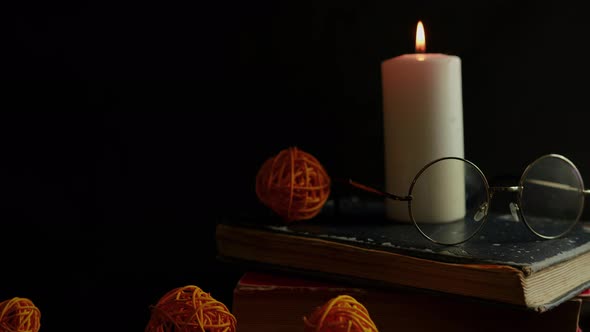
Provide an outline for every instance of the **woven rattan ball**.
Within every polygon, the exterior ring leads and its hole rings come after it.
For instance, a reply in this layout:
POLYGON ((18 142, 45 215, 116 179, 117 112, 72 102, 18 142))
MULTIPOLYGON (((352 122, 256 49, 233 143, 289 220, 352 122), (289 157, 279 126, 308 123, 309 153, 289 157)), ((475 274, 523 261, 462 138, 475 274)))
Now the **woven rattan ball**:
POLYGON ((330 178, 322 165, 314 156, 295 147, 291 147, 281 151, 275 156, 268 159, 261 167, 256 178, 256 193, 260 201, 280 216, 287 222, 310 219, 316 216, 321 210, 330 195, 330 178))
POLYGON ((354 298, 348 295, 340 295, 333 298, 317 309, 311 314, 309 318, 304 317, 304 332, 379 332, 371 318, 366 308, 354 298))
POLYGON ((40 310, 35 306, 31 300, 24 298, 15 297, 0 303, 0 332, 38 332, 40 328, 40 310))
POLYGON ((236 322, 235 318, 224 304, 212 298, 210 294, 205 292, 196 286, 190 285, 174 289, 165 294, 152 308, 151 317, 146 327, 145 332, 236 332, 236 322))

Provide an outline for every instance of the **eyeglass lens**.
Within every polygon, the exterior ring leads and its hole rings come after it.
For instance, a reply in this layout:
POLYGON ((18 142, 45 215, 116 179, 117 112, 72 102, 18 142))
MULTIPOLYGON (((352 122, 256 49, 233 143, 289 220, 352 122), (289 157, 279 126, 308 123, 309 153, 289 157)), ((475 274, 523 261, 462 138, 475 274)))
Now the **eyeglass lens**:
POLYGON ((436 161, 424 169, 416 178, 410 190, 412 197, 410 208, 410 214, 417 227, 425 236, 438 243, 445 244, 455 244, 463 242, 472 237, 483 225, 489 206, 489 198, 487 181, 479 169, 472 164, 461 159, 450 158, 436 161))
POLYGON ((531 164, 524 174, 521 180, 522 190, 520 200, 521 213, 530 229, 539 234, 546 237, 557 237, 567 232, 578 220, 582 212, 584 203, 583 182, 578 171, 572 163, 565 159, 549 155, 541 157, 531 164))

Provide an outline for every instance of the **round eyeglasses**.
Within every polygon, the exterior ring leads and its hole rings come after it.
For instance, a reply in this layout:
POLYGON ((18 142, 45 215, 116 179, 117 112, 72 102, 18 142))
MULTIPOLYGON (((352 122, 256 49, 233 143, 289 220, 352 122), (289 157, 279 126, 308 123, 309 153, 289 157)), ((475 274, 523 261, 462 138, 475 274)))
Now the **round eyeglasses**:
POLYGON ((517 199, 509 205, 512 216, 516 221, 522 220, 528 229, 537 236, 544 239, 552 239, 560 237, 569 232, 579 220, 583 212, 585 195, 590 194, 590 190, 585 190, 582 178, 576 166, 566 157, 556 154, 549 154, 540 157, 528 165, 521 176, 517 186, 501 187, 490 186, 483 172, 473 162, 457 157, 446 157, 435 160, 424 166, 413 179, 407 196, 399 196, 379 190, 351 180, 348 181, 353 186, 394 200, 407 202, 409 217, 421 234, 433 242, 445 245, 453 245, 465 242, 474 236, 483 226, 487 219, 494 194, 501 192, 515 192, 517 199))

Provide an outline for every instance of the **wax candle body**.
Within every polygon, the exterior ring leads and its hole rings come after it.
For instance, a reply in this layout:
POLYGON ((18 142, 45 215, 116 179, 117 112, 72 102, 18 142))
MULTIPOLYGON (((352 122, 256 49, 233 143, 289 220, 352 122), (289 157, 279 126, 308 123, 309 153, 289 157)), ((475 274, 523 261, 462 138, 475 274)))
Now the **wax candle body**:
MULTIPOLYGON (((459 57, 450 55, 417 53, 402 55, 382 62, 382 79, 386 190, 392 193, 406 196, 415 176, 424 165, 438 158, 451 156, 456 157, 464 157, 461 61, 459 57)), ((465 216, 464 177, 462 170, 456 170, 442 173, 436 178, 429 179, 430 183, 419 188, 428 188, 428 193, 413 192, 415 198, 412 202, 412 212, 421 213, 419 222, 449 222, 465 216), (425 200, 420 197, 430 197, 425 200)), ((386 199, 386 212, 388 218, 400 221, 410 221, 407 205, 386 199)))

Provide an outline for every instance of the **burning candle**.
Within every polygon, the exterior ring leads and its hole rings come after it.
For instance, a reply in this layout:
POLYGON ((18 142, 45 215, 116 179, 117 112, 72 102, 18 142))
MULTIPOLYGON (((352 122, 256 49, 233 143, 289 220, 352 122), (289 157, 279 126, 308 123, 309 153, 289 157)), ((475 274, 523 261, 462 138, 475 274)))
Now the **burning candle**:
MULTIPOLYGON (((451 156, 464 158, 462 102, 461 59, 456 56, 437 53, 425 53, 426 47, 425 33, 422 22, 418 22, 416 37, 416 53, 402 55, 383 61, 381 65, 382 81, 386 188, 391 194, 406 195, 415 176, 423 166, 436 159, 451 156)), ((464 175, 462 170, 441 173, 438 177, 429 177, 430 183, 419 187, 428 189, 428 193, 413 192, 412 211, 421 214, 417 220, 428 222, 447 222, 462 218, 465 214, 464 185, 464 175)), ((387 199, 386 212, 388 218, 400 221, 410 221, 407 206, 387 199)))

